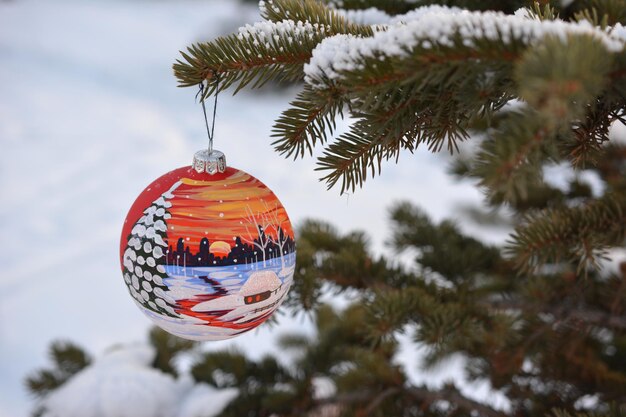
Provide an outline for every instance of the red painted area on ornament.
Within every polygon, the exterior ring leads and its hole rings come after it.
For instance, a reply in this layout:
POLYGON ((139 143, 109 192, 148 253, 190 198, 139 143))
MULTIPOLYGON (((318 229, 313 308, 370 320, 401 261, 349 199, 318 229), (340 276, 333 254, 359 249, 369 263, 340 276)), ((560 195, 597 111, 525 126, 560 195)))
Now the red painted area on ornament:
POLYGON ((178 303, 181 307, 177 311, 186 315, 194 317, 204 321, 208 325, 216 327, 229 328, 242 331, 237 334, 251 330, 264 322, 275 312, 272 309, 265 314, 254 319, 240 323, 234 323, 235 320, 227 321, 222 321, 220 318, 233 310, 218 310, 203 312, 197 312, 192 310, 193 307, 201 302, 218 298, 222 295, 201 295, 203 296, 198 296, 193 299, 189 299, 179 300, 178 303))
POLYGON ((194 180, 210 181, 211 180, 221 180, 227 178, 239 170, 228 166, 224 172, 211 175, 204 172, 199 173, 189 166, 185 166, 171 171, 158 178, 147 186, 139 195, 131 207, 127 215, 122 229, 120 241, 120 264, 123 271, 123 254, 127 239, 132 229, 135 224, 143 214, 144 210, 149 206, 164 193, 168 191, 172 185, 182 177, 188 178, 194 180))

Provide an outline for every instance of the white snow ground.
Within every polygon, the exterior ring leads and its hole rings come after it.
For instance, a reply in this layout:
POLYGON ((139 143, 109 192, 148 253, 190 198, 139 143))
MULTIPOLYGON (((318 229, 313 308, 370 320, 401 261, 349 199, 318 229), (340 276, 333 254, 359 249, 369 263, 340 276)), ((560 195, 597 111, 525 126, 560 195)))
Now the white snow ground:
MULTIPOLYGON (((0 417, 27 416, 33 403, 23 388, 23 376, 46 363, 46 350, 51 339, 71 339, 98 356, 113 344, 144 340, 149 324, 125 291, 119 265, 118 239, 123 219, 137 194, 152 180, 170 170, 190 163, 193 152, 205 146, 206 142, 200 108, 194 101, 195 89, 178 89, 170 68, 180 49, 199 38, 210 38, 256 19, 254 11, 242 10, 233 0, 140 1, 0 0, 0 261, 4 267, 0 276, 0 417)), ((229 163, 258 177, 278 194, 296 224, 308 217, 330 219, 344 231, 356 228, 368 230, 375 250, 383 252, 387 231, 387 210, 391 202, 406 198, 426 208, 434 218, 457 217, 459 203, 481 201, 480 192, 465 184, 455 184, 445 173, 446 159, 423 151, 402 156, 398 165, 386 164, 382 176, 368 182, 363 190, 343 198, 318 181, 313 158, 300 161, 284 160, 272 150, 269 136, 273 120, 285 109, 295 90, 282 92, 244 93, 234 97, 224 93, 220 98, 216 131, 216 147, 226 153, 229 163)), ((207 344, 206 349, 237 345, 257 356, 273 349, 272 339, 279 333, 308 326, 301 321, 284 318, 273 330, 265 327, 230 341, 207 344)), ((436 385, 447 379, 460 377, 458 363, 426 374, 417 371, 418 355, 406 349, 400 359, 410 364, 415 379, 436 385)), ((463 385, 470 395, 486 398, 490 391, 463 385)), ((501 242, 503 235, 495 232, 487 237, 501 242)), ((467 230, 478 230, 467 223, 467 230)))
POLYGON ((237 390, 232 388, 219 391, 205 383, 196 384, 189 375, 176 379, 150 366, 155 354, 154 349, 145 345, 133 345, 108 351, 87 368, 77 374, 63 386, 46 397, 45 402, 46 412, 43 417, 99 417, 104 416, 127 417, 204 417, 217 414, 237 395, 237 390))

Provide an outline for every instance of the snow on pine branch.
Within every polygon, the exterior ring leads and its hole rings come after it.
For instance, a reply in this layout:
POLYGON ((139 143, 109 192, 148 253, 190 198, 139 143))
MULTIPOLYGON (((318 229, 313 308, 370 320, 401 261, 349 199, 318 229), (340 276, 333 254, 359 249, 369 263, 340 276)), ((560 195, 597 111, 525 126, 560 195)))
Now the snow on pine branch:
POLYGON ((302 45, 302 39, 306 38, 313 39, 317 36, 323 36, 325 32, 329 31, 330 27, 316 23, 312 24, 308 22, 295 21, 291 20, 285 20, 278 22, 264 21, 256 23, 252 25, 248 24, 239 28, 237 36, 239 40, 252 40, 253 46, 258 46, 263 45, 267 48, 274 48, 279 51, 283 51, 284 43, 291 44, 295 41, 302 45))
POLYGON ((337 35, 324 39, 313 51, 312 58, 304 67, 305 81, 314 88, 326 88, 325 80, 340 78, 343 71, 363 70, 363 58, 376 58, 381 59, 406 56, 416 48, 430 49, 437 45, 445 47, 454 47, 454 39, 460 35, 464 46, 471 48, 476 46, 476 40, 498 41, 510 45, 513 41, 531 44, 551 34, 563 38, 569 35, 590 35, 600 40, 610 52, 618 52, 623 50, 626 42, 626 30, 620 25, 605 31, 596 28, 586 21, 571 23, 560 20, 548 21, 540 21, 519 15, 507 15, 497 12, 482 12, 456 11, 442 7, 437 11, 422 13, 417 10, 413 20, 391 25, 386 30, 377 32, 371 37, 363 38, 350 35, 337 35))
POLYGON ((367 9, 346 10, 344 9, 335 9, 334 12, 348 20, 355 23, 367 25, 375 25, 388 24, 391 22, 392 16, 381 10, 372 7, 367 9))
MULTIPOLYGON (((394 25, 421 19, 424 15, 438 13, 447 13, 452 14, 461 13, 464 9, 437 5, 429 5, 412 10, 404 14, 392 16, 381 10, 374 8, 352 10, 340 9, 333 9, 333 12, 351 22, 356 24, 371 25, 374 29, 378 27, 385 28, 390 25, 394 25)), ((331 30, 330 25, 322 25, 288 19, 278 22, 264 21, 246 25, 238 29, 240 40, 247 39, 251 36, 261 39, 278 41, 281 36, 291 35, 290 43, 294 36, 307 36, 312 39, 314 35, 321 35, 328 34, 331 30)), ((274 4, 272 0, 265 1, 261 0, 259 6, 262 15, 267 15, 268 7, 280 11, 274 4)), ((289 10, 285 10, 286 15, 290 15, 289 10)), ((265 46, 270 47, 269 43, 265 46)))
POLYGON ((42 405, 45 411, 42 417, 210 417, 218 415, 238 394, 238 390, 231 388, 218 390, 204 383, 196 383, 191 376, 185 375, 175 378, 151 366, 156 353, 152 346, 144 345, 124 345, 108 352, 93 363, 76 374, 58 389, 53 391, 42 400, 42 405))
POLYGON ((375 8, 361 9, 352 9, 348 10, 342 9, 334 9, 335 13, 354 23, 374 26, 383 25, 391 25, 421 19, 425 14, 434 13, 461 13, 462 9, 455 7, 449 7, 437 5, 430 5, 411 10, 405 14, 397 15, 390 15, 383 11, 375 8))

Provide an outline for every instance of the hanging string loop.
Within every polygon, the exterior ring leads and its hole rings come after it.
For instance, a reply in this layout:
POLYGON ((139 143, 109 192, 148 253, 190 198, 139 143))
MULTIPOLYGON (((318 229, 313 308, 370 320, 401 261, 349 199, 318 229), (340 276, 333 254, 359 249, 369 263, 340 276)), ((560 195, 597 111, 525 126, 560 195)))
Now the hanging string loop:
POLYGON ((204 117, 208 140, 208 154, 211 154, 213 150, 213 145, 215 124, 219 90, 219 75, 213 72, 213 77, 215 81, 214 101, 212 119, 210 129, 209 125, 205 103, 205 95, 208 88, 208 81, 206 87, 204 80, 199 83, 199 90, 196 96, 196 100, 198 97, 202 107, 204 117))
POLYGON ((217 73, 213 72, 211 78, 215 80, 214 95, 214 101, 212 118, 210 127, 205 104, 205 99, 209 89, 208 82, 203 81, 199 83, 199 89, 195 99, 200 101, 202 107, 205 123, 208 140, 208 147, 204 150, 199 151, 194 154, 194 158, 192 166, 198 173, 206 172, 210 175, 225 172, 226 168, 226 162, 225 155, 221 152, 213 148, 214 133, 219 90, 219 77, 217 73))

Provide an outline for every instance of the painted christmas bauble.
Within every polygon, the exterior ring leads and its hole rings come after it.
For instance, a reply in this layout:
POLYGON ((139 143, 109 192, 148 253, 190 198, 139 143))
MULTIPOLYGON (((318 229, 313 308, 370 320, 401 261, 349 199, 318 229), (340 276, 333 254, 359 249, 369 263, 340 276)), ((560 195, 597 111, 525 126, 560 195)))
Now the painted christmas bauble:
POLYGON ((259 180, 243 171, 229 167, 211 174, 187 166, 165 174, 146 187, 133 204, 126 218, 121 236, 120 253, 124 281, 137 306, 158 326, 175 335, 192 340, 219 340, 233 337, 257 327, 273 314, 284 299, 292 283, 296 255, 294 233, 285 209, 274 193, 259 180))

